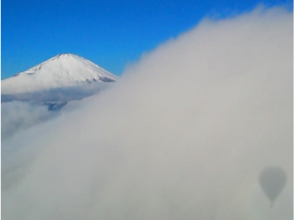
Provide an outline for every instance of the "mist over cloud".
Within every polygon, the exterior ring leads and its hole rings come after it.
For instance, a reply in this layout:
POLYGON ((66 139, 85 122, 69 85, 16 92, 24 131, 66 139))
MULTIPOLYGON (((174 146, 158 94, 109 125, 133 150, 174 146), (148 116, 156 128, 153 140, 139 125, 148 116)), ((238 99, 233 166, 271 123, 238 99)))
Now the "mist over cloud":
MULTIPOLYGON (((55 110, 59 110, 69 103, 70 107, 66 109, 73 109, 77 101, 101 92, 110 86, 112 84, 100 83, 93 83, 84 85, 50 89, 31 93, 1 94, 2 104, 1 108, 2 120, 1 122, 2 128, 1 132, 2 136, 2 140, 9 138, 20 131, 25 130, 38 124, 46 121, 60 115, 60 112, 52 112, 55 110)), ((62 111, 62 113, 66 112, 67 111, 62 111)))
POLYGON ((57 114, 56 113, 48 111, 47 106, 42 106, 25 102, 14 101, 10 102, 1 104, 1 136, 2 140, 3 140, 12 136, 19 131, 26 129, 41 122, 45 121, 57 114))
POLYGON ((206 19, 192 30, 162 45, 154 51, 143 56, 140 62, 128 68, 120 80, 99 94, 73 104, 74 111, 69 107, 65 108, 63 114, 55 120, 49 121, 19 134, 6 142, 2 154, 2 218, 9 220, 15 219, 46 220, 102 219, 107 220, 157 220, 195 219, 208 220, 289 220, 293 218, 292 131, 292 47, 292 13, 280 8, 260 9, 231 19, 216 21, 206 19), (269 166, 279 166, 287 177, 287 183, 277 198, 273 208, 259 184, 260 171, 269 166))

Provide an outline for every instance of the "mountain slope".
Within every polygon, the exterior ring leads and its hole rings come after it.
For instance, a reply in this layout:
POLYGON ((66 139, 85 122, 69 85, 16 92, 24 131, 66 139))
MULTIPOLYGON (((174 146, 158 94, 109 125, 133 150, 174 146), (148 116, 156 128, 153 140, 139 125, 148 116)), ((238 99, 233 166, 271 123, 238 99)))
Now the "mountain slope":
POLYGON ((86 59, 76 55, 70 54, 60 54, 26 71, 20 73, 12 77, 5 79, 1 81, 1 86, 2 94, 9 94, 34 92, 47 89, 68 87, 86 84, 93 82, 112 82, 117 80, 117 77, 90 61, 86 59))

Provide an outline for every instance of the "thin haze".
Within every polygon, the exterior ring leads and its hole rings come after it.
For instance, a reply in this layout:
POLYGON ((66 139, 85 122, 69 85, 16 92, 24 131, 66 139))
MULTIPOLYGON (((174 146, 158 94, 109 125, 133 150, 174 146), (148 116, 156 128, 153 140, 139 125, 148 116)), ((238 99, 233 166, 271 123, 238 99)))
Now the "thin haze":
POLYGON ((22 132, 3 142, 2 157, 2 218, 8 220, 52 220, 96 219, 111 220, 180 220, 188 219, 211 220, 289 220, 293 219, 292 128, 292 66, 293 30, 292 13, 280 8, 266 10, 260 9, 231 19, 218 21, 204 20, 197 27, 174 40, 167 42, 152 52, 144 55, 140 62, 128 68, 119 81, 112 87, 97 95, 76 103, 74 110, 65 110, 63 115, 22 132), (260 172, 269 166, 279 166, 287 175, 287 182, 276 200, 273 209, 259 183, 260 172))

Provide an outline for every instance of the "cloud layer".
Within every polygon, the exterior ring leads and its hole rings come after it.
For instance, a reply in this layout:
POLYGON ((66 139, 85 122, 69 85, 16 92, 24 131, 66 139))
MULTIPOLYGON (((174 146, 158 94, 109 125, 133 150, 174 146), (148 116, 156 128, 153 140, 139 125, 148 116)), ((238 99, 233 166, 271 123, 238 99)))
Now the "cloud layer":
POLYGON ((93 83, 84 85, 65 87, 56 88, 38 91, 39 92, 22 93, 6 94, 2 94, 1 96, 2 102, 9 102, 15 100, 27 102, 44 103, 56 102, 59 103, 67 102, 75 100, 79 100, 93 95, 98 93, 106 88, 112 84, 110 83, 102 83, 98 82, 100 83, 93 83))
POLYGON ((204 20, 196 28, 174 40, 169 41, 152 52, 143 56, 140 62, 128 68, 122 78, 112 87, 94 96, 75 104, 75 111, 68 111, 57 119, 33 128, 16 136, 5 144, 3 152, 2 173, 2 219, 58 220, 91 219, 120 220, 157 220, 195 219, 208 220, 289 220, 293 218, 292 207, 293 184, 292 165, 292 14, 280 8, 275 8, 268 10, 259 9, 239 17, 218 21, 204 20), (287 182, 272 208, 258 181, 261 170, 272 165, 282 168, 287 176, 287 182))

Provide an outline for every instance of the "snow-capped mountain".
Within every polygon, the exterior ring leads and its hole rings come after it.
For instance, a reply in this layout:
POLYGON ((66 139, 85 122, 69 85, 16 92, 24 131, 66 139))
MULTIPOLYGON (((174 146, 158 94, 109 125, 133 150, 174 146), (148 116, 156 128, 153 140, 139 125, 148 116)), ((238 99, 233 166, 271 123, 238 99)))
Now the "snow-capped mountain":
POLYGON ((88 84, 92 82, 112 82, 117 80, 116 76, 110 73, 99 66, 88 60, 79 56, 71 54, 60 54, 26 71, 20 73, 12 77, 5 79, 1 81, 2 90, 2 94, 6 94, 27 93, 57 88, 64 88, 81 85, 88 84))

